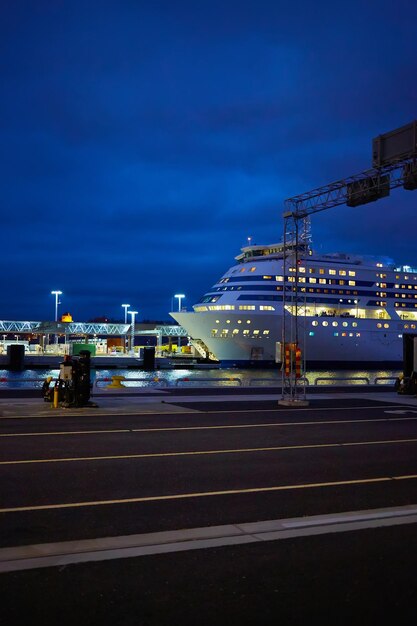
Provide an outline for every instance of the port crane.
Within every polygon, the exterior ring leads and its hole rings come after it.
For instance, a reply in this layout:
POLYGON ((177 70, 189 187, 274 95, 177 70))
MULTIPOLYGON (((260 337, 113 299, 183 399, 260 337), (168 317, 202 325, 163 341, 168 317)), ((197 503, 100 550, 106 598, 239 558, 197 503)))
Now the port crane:
POLYGON ((284 200, 284 232, 283 236, 284 250, 283 268, 284 278, 282 339, 281 348, 284 362, 282 369, 282 397, 280 403, 287 406, 307 404, 305 379, 300 372, 305 372, 306 354, 301 357, 300 348, 299 308, 304 304, 299 289, 299 279, 298 270, 300 261, 309 252, 310 236, 310 215, 324 210, 345 204, 351 207, 359 206, 389 196, 391 189, 402 187, 406 190, 417 190, 417 119, 409 124, 379 136, 372 140, 372 168, 348 177, 284 200), (290 286, 286 281, 288 264, 294 267, 294 282, 290 286))

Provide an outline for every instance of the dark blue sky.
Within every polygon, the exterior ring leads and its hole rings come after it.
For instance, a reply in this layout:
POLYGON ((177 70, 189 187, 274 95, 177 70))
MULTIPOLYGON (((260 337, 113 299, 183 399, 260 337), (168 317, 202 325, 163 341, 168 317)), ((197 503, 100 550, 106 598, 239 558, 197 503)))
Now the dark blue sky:
MULTIPOLYGON (((122 302, 140 311, 137 319, 167 319, 174 293, 186 293, 183 305, 190 307, 231 264, 249 235, 256 244, 281 240, 283 203, 287 198, 371 167, 371 138, 417 119, 417 5, 409 0, 331 2, 302 0, 292 3, 277 0, 186 2, 79 0, 30 1, 4 0, 0 23, 1 242, 3 286, 0 297, 0 319, 39 320, 54 317, 54 288, 64 291, 60 313, 69 311, 77 322, 104 315, 114 319, 123 318, 122 302)), ((313 244, 321 250, 387 255, 399 262, 417 265, 417 193, 398 189, 387 199, 353 209, 343 206, 324 211, 312 217, 313 244)))

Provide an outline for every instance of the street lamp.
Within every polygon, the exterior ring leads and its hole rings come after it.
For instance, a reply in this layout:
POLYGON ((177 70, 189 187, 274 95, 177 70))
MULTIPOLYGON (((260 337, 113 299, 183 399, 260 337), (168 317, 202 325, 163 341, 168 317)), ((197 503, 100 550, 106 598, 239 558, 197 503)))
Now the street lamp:
POLYGON ((130 306, 130 304, 123 304, 121 305, 125 310, 125 324, 127 324, 127 310, 130 306))
POLYGON ((178 311, 181 312, 181 300, 186 297, 185 296, 184 294, 175 294, 175 296, 174 297, 178 299, 178 311))
POLYGON ((55 295, 55 321, 59 320, 58 319, 58 304, 60 304, 59 300, 59 296, 64 292, 60 291, 51 291, 51 295, 55 295))
POLYGON ((135 326, 135 317, 138 313, 138 311, 133 311, 129 310, 128 312, 131 317, 131 351, 134 352, 134 344, 135 326))

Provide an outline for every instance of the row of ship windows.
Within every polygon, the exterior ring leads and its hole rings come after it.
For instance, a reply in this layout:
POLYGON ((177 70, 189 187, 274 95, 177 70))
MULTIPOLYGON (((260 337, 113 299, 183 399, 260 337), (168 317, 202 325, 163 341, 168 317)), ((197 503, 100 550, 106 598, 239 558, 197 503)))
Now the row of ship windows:
MULTIPOLYGON (((354 286, 372 286, 375 284, 371 281, 360 281, 340 279, 313 278, 299 277, 297 282, 301 284, 307 283, 314 284, 345 285, 354 286)), ((393 288, 400 290, 417 290, 417 285, 411 285, 388 283, 382 283, 376 282, 375 286, 382 289, 393 288)), ((228 286, 218 287, 214 286, 213 289, 217 289, 217 291, 240 290, 244 288, 249 288, 245 285, 239 285, 237 286, 228 286)), ((286 282, 291 283, 296 283, 296 277, 292 276, 288 276, 286 282)), ((284 277, 282 276, 275 276, 275 282, 284 282, 284 277)), ((219 280, 219 284, 229 283, 229 278, 219 280)), ((272 276, 262 276, 262 280, 272 280, 272 276)), ((271 289, 270 287, 257 286, 258 288, 271 289)), ((261 280, 261 277, 252 277, 257 280, 261 280)), ((276 287, 277 290, 282 290, 282 287, 276 287)), ((251 285, 250 289, 255 289, 251 285)))
MULTIPOLYGON (((318 270, 315 268, 308 268, 308 273, 312 274, 317 273, 322 274, 337 275, 337 273, 341 276, 355 276, 356 272, 354 270, 350 270, 338 269, 340 270, 319 268, 318 270)), ((247 271, 252 273, 256 271, 256 266, 252 266, 248 268, 244 267, 238 269, 239 273, 244 273, 247 271)), ((307 273, 307 268, 304 266, 298 266, 298 273, 307 273)), ((297 268, 293 267, 289 267, 289 272, 295 272, 297 268)))
MULTIPOLYGON (((262 332, 258 329, 253 330, 245 329, 241 332, 245 336, 249 336, 251 333, 251 337, 269 336, 269 330, 263 330, 262 332)), ((211 330, 211 337, 225 337, 229 336, 230 329, 223 329, 221 330, 216 328, 211 330)), ((240 329, 234 328, 231 333, 232 336, 238 335, 240 333, 240 329)))
MULTIPOLYGON (((321 321, 321 325, 326 327, 330 324, 334 327, 335 327, 339 326, 339 322, 335 321, 331 322, 325 321, 321 321)), ((390 325, 387 323, 381 324, 383 323, 377 323, 376 326, 378 328, 389 328, 390 325)), ((315 320, 315 321, 312 322, 312 326, 318 326, 319 322, 315 320)), ((348 327, 348 322, 343 322, 340 324, 344 327, 348 327)), ((351 327, 357 327, 357 322, 353 322, 351 327)), ((415 326, 416 325, 412 325, 412 327, 415 326)))
MULTIPOLYGON (((351 332, 344 332, 340 333, 338 332, 334 332, 333 335, 334 337, 338 337, 339 335, 343 337, 360 337, 361 335, 360 331, 355 333, 351 332)), ((314 331, 310 331, 309 334, 310 338, 311 337, 315 335, 315 332, 314 331)))
MULTIPOLYGON (((301 288, 300 293, 329 294, 351 296, 369 296, 380 295, 380 292, 375 293, 370 291, 344 290, 313 288, 301 288)), ((258 295, 240 295, 237 300, 267 300, 282 301, 282 296, 258 295)), ((200 304, 210 303, 214 304, 223 296, 222 295, 207 295, 200 300, 200 304)), ((395 298, 408 299, 417 300, 417 294, 395 294, 395 298)), ((367 306, 386 306, 388 302, 377 300, 370 300, 367 306)), ((394 307, 401 307, 412 306, 412 304, 401 303, 395 302, 394 307)), ((235 305, 220 305, 227 308, 221 310, 232 310, 235 305)), ((202 311, 207 310, 207 308, 200 306, 195 309, 202 311)), ((317 299, 317 301, 328 302, 334 302, 330 299, 324 300, 317 299)), ((391 293, 383 297, 393 298, 391 293)), ((308 301, 314 301, 310 298, 307 298, 308 301)), ((209 310, 217 310, 210 307, 209 310)), ((417 302, 414 306, 417 307, 417 302)))
MULTIPOLYGON (((313 274, 318 273, 322 275, 327 274, 331 275, 348 276, 356 276, 356 271, 352 270, 339 269, 339 270, 332 269, 326 268, 318 268, 318 269, 310 267, 307 273, 307 268, 304 266, 299 266, 297 271, 301 274, 306 273, 313 274)), ((233 272, 244 273, 247 271, 252 273, 256 271, 257 267, 255 266, 248 267, 243 267, 233 272)), ((411 278, 407 275, 401 276, 400 274, 396 274, 395 277, 397 280, 401 278, 404 280, 408 280, 411 278)), ((387 278, 387 273, 376 273, 376 278, 387 278)), ((296 267, 289 267, 289 272, 296 272, 296 267)), ((415 280, 417 279, 414 275, 411 279, 415 280)), ((226 281, 228 279, 222 279, 226 281)))
MULTIPOLYGON (((232 333, 229 334, 229 329, 222 329, 220 332, 219 329, 212 329, 211 336, 215 338, 227 338, 231 336, 235 336, 239 334, 239 329, 233 329, 232 333)), ((242 334, 246 337, 251 338, 259 338, 262 336, 269 336, 269 330, 262 331, 262 335, 261 334, 260 330, 253 330, 251 336, 249 330, 245 329, 242 334)), ((362 334, 359 332, 352 332, 344 331, 340 333, 336 331, 332 333, 334 337, 348 337, 352 338, 354 337, 359 338, 362 334)), ((310 331, 309 336, 311 337, 315 335, 315 331, 310 331)), ((400 339, 404 336, 402 334, 398 334, 398 338, 400 339)))
MULTIPOLYGON (((211 305, 207 306, 195 306, 194 309, 197 312, 203 312, 208 310, 213 311, 228 311, 236 309, 235 305, 211 305)), ((237 308, 242 311, 252 311, 256 310, 256 305, 239 305, 237 308)), ((259 308, 260 311, 275 311, 275 307, 268 305, 260 305, 259 308)))

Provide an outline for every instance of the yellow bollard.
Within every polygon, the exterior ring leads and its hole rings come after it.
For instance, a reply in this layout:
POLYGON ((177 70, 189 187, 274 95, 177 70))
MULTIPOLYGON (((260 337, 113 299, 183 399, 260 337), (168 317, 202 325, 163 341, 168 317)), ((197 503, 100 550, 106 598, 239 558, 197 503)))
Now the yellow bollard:
POLYGON ((108 386, 107 384, 106 388, 125 388, 125 384, 124 386, 121 381, 126 379, 125 378, 124 376, 112 376, 112 381, 108 386))
POLYGON ((53 405, 52 403, 53 408, 58 408, 58 388, 57 384, 54 388, 53 399, 53 405))

